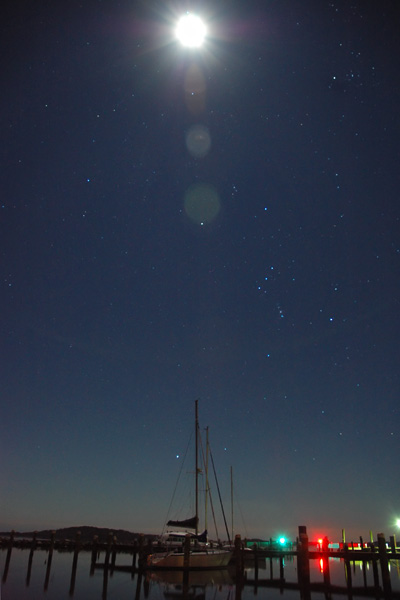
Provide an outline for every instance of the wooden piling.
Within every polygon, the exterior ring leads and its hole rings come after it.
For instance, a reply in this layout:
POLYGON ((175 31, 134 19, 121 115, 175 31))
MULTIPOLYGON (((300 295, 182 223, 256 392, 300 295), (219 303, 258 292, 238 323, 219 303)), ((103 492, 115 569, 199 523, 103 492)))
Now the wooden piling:
POLYGON ((189 583, 189 578, 190 556, 190 534, 187 534, 184 541, 183 548, 184 553, 183 564, 184 567, 182 577, 183 593, 183 597, 186 598, 188 597, 189 583))
POLYGON ((37 544, 37 531, 34 531, 31 543, 31 552, 36 550, 37 544))
POLYGON ((390 542, 391 552, 394 554, 396 554, 396 539, 395 535, 391 535, 393 536, 390 536, 390 542))
POLYGON ((236 596, 235 600, 241 600, 242 591, 243 587, 243 565, 244 567, 243 554, 242 543, 240 534, 235 534, 234 546, 235 568, 236 577, 235 575, 236 591, 236 596))
POLYGON ((3 574, 3 578, 2 579, 5 583, 7 578, 9 567, 13 547, 15 532, 13 529, 10 533, 10 536, 8 544, 8 549, 6 559, 5 566, 3 574))
POLYGON ((144 545, 144 536, 143 534, 139 534, 139 538, 138 559, 138 568, 141 569, 145 566, 146 562, 146 559, 144 545))
POLYGON ((238 581, 241 581, 243 572, 243 554, 241 538, 240 534, 236 534, 234 542, 234 551, 236 570, 236 577, 238 581))
POLYGON ((299 537, 298 560, 298 572, 300 577, 303 582, 309 585, 310 581, 309 558, 309 543, 308 538, 307 531, 305 526, 299 526, 299 537))
POLYGON ((254 575, 256 582, 258 579, 259 564, 258 555, 258 548, 256 543, 255 542, 253 546, 254 560, 254 575))
POLYGON ((305 600, 311 599, 310 584, 309 550, 309 544, 306 526, 299 526, 299 538, 297 559, 298 571, 298 581, 301 591, 302 598, 305 600))
POLYGON ((28 562, 28 567, 26 581, 26 585, 29 586, 31 576, 31 572, 33 559, 34 552, 36 548, 37 544, 37 531, 34 531, 33 536, 31 543, 31 547, 28 562))
POLYGON ((47 590, 50 576, 51 567, 53 554, 55 537, 56 531, 52 531, 51 534, 49 549, 47 561, 47 565, 46 574, 45 578, 44 589, 47 590))
POLYGON ((279 566, 280 580, 283 581, 284 581, 284 561, 283 556, 280 556, 279 559, 279 566))
POLYGON ((113 538, 114 537, 112 532, 111 531, 108 535, 107 545, 105 558, 104 567, 105 570, 108 570, 109 566, 111 550, 112 546, 113 538))
POLYGON ((92 544, 91 561, 91 574, 92 576, 94 572, 94 568, 97 561, 98 549, 98 536, 94 535, 92 544))
POLYGON ((117 548, 116 550, 117 537, 115 536, 113 536, 112 543, 111 565, 111 571, 113 571, 115 567, 116 559, 117 548))
POLYGON ((377 539, 378 543, 380 564, 381 566, 382 581, 385 597, 389 597, 391 593, 391 584, 390 575, 389 571, 385 537, 383 533, 378 533, 377 539))
POLYGON ((330 574, 329 551, 329 541, 327 536, 324 536, 322 543, 322 554, 323 552, 322 563, 324 583, 328 588, 331 584, 330 579, 330 574))
POLYGON ((70 588, 69 592, 70 596, 73 596, 75 587, 76 575, 78 556, 80 550, 81 544, 80 542, 81 532, 77 530, 75 542, 75 547, 73 559, 71 575, 70 584, 70 588))
POLYGON ((190 563, 190 538, 191 538, 190 534, 186 534, 184 542, 184 554, 183 565, 185 570, 189 569, 190 563))
POLYGON ((136 561, 138 549, 138 544, 136 539, 135 539, 133 544, 133 548, 132 565, 132 572, 135 570, 136 566, 136 561))

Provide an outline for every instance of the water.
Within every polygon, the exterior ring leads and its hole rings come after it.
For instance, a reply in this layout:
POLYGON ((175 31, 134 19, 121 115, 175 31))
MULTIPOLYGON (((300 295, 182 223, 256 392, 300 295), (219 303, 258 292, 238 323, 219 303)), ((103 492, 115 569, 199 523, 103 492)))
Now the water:
MULTIPOLYGON (((181 572, 163 573, 146 573, 140 578, 138 574, 116 570, 105 579, 103 569, 96 569, 92 574, 90 569, 91 553, 83 551, 79 553, 75 579, 71 579, 74 553, 54 551, 49 570, 47 551, 35 550, 29 575, 29 550, 19 550, 14 547, 5 581, 4 576, 7 550, 0 551, 0 567, 3 578, 1 585, 1 600, 59 600, 72 598, 76 600, 133 600, 200 600, 279 600, 299 600, 303 597, 298 589, 289 589, 291 584, 295 586, 298 582, 297 561, 288 556, 284 560, 285 588, 279 584, 280 568, 279 559, 268 559, 260 563, 257 586, 255 580, 255 572, 253 568, 246 569, 244 586, 241 591, 237 590, 234 582, 235 570, 228 570, 205 572, 191 572, 186 586, 181 572)), ((347 582, 344 562, 339 559, 329 559, 330 584, 344 588, 340 593, 331 593, 332 600, 351 596, 346 590, 347 582)), ((371 563, 354 562, 350 566, 350 573, 353 587, 373 587, 374 579, 371 563)), ((390 571, 393 597, 400 598, 400 561, 390 561, 390 571)), ((310 560, 310 582, 322 584, 324 580, 323 565, 317 560, 310 560)), ((130 555, 118 554, 116 564, 129 569, 133 561, 130 555)), ((323 590, 313 590, 311 585, 310 600, 324 600, 328 597, 323 590)), ((379 583, 382 587, 381 571, 378 562, 379 583)))

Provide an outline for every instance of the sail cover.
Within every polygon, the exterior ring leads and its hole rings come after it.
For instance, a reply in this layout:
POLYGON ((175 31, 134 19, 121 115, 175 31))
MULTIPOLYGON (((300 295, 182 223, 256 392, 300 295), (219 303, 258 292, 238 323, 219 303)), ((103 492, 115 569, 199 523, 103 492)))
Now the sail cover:
POLYGON ((167 522, 167 526, 182 527, 192 529, 196 529, 198 521, 198 519, 195 515, 194 517, 184 520, 170 520, 167 522))

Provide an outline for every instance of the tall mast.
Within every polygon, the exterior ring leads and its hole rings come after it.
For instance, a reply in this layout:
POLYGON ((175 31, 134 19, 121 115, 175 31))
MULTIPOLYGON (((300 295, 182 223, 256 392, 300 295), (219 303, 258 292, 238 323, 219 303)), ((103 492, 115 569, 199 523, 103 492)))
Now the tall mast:
POLYGON ((198 512, 199 514, 198 507, 198 477, 199 473, 198 462, 198 431, 199 427, 198 418, 198 401, 196 398, 195 403, 195 502, 196 524, 196 536, 198 533, 198 512))
POLYGON ((205 491, 205 514, 204 529, 208 531, 208 500, 209 490, 208 469, 209 447, 209 429, 207 425, 206 430, 206 453, 205 476, 205 484, 206 482, 205 491))
POLYGON ((234 509, 233 504, 233 472, 232 465, 230 469, 231 481, 231 530, 232 540, 234 540, 234 518, 233 513, 234 509))

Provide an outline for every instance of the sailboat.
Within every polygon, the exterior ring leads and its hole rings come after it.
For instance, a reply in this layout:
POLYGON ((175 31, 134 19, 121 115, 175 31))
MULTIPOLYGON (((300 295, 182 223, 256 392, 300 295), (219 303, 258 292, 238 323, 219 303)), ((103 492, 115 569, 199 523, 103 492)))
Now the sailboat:
POLYGON ((232 556, 231 550, 210 547, 207 543, 207 529, 202 534, 198 534, 199 512, 198 502, 199 492, 198 476, 200 471, 198 462, 199 444, 198 400, 195 400, 195 407, 195 516, 182 521, 168 521, 167 526, 183 528, 187 531, 169 531, 163 541, 167 548, 166 552, 156 552, 148 556, 148 567, 154 569, 220 569, 228 566, 232 556), (182 547, 187 543, 186 550, 182 547), (195 530, 190 533, 186 530, 195 530))

